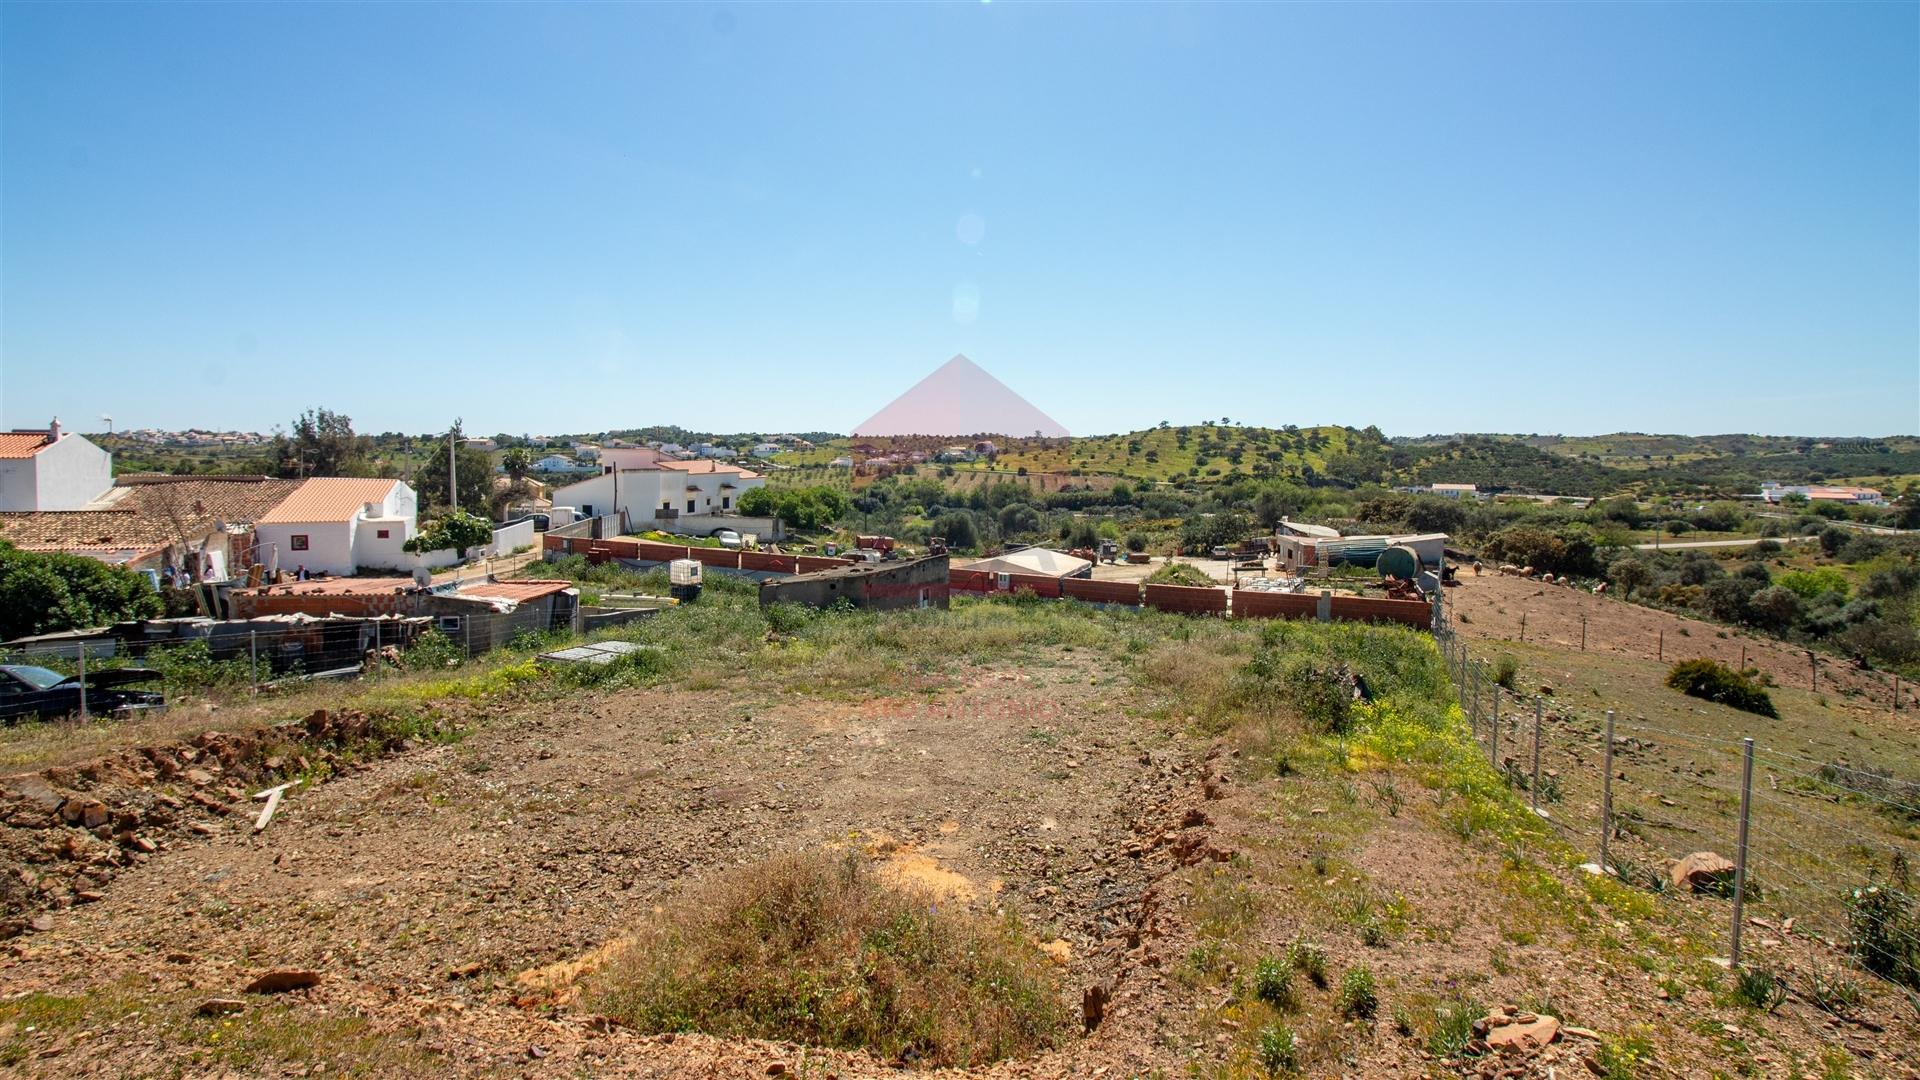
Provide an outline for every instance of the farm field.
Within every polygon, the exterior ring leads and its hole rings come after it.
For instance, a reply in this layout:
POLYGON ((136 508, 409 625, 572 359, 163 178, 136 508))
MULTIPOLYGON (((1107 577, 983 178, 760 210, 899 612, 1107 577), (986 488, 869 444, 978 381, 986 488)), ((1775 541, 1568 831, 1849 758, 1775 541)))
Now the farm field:
MULTIPOLYGON (((959 601, 952 610, 767 620, 744 588, 714 583, 702 600, 632 628, 650 660, 599 682, 563 682, 514 658, 341 695, 289 745, 259 735, 271 703, 212 713, 153 721, 168 758, 127 753, 91 764, 68 743, 38 748, 66 765, 3 778, 8 856, 49 883, 70 872, 87 895, 41 905, 11 885, 7 916, 40 920, 0 951, 0 1059, 27 1075, 328 1075, 903 1076, 911 1062, 779 1038, 628 1028, 602 993, 610 955, 697 889, 799 851, 853 859, 934 906, 1002 921, 1039 949, 1058 1020, 1030 1051, 965 1070, 976 1077, 1267 1076, 1285 1033, 1288 1068, 1308 1076, 1482 1075, 1491 1059, 1531 1077, 1578 1075, 1595 1062, 1649 1061, 1625 1075, 1913 1075, 1919 1017, 1871 986, 1858 1015, 1878 1029, 1838 1024, 1797 997, 1764 1017, 1731 998, 1704 931, 1724 902, 1653 895, 1585 877, 1579 852, 1496 783, 1449 704, 1429 637, 1409 630, 1227 622, 1002 600, 959 601), (1277 663, 1351 663, 1380 697, 1345 733, 1327 734, 1264 681, 1277 663), (1592 1030, 1514 1060, 1463 1055, 1448 1017, 1503 1002, 1592 1030), (83 830, 46 824, 43 790, 71 790, 146 814, 155 851, 118 858, 83 830), (247 793, 289 773, 310 778, 256 835, 247 793), (284 994, 243 993, 250 979, 275 968, 317 973, 318 985, 284 994), (314 741, 372 717, 405 727, 377 746, 314 741), (1370 975, 1378 1005, 1350 1012, 1340 988, 1356 970, 1370 975), (1287 991, 1256 992, 1253 972, 1281 957, 1295 971, 1287 991)), ((17 728, 0 738, 22 770, 37 746, 17 728)), ((120 728, 115 746, 142 744, 140 720, 120 728)))

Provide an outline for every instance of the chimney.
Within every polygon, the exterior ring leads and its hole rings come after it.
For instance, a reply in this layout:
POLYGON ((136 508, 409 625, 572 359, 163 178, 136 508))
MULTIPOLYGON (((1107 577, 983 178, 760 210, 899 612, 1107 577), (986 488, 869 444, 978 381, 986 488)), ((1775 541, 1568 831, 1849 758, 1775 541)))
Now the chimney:
POLYGON ((50 425, 48 434, 50 443, 59 441, 61 435, 61 428, 57 417, 54 417, 50 425))

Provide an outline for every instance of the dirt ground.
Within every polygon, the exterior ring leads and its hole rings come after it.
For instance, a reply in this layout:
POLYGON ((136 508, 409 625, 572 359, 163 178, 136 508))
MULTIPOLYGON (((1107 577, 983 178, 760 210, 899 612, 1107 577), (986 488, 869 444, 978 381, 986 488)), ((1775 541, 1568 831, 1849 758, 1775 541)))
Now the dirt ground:
MULTIPOLYGON (((45 914, 42 927, 0 944, 0 1004, 79 997, 82 1007, 23 1006, 0 1030, 11 1065, 32 1076, 474 1075, 696 1077, 904 1075, 891 1064, 855 1054, 701 1036, 637 1035, 567 1007, 565 978, 689 881, 781 851, 841 845, 869 853, 896 875, 983 910, 1014 910, 1057 953, 1071 998, 1094 986, 1112 992, 1100 1025, 1047 1054, 974 1072, 992 1077, 1246 1076, 1251 1027, 1237 996, 1251 952, 1204 961, 1197 927, 1231 917, 1249 942, 1278 949, 1302 933, 1324 942, 1336 972, 1365 961, 1381 974, 1383 1007, 1375 1018, 1340 1020, 1329 989, 1309 988, 1308 1073, 1357 1076, 1580 1076, 1594 1043, 1572 1037, 1531 1058, 1443 1062, 1395 1025, 1390 1005, 1431 999, 1465 983, 1484 1001, 1553 1008, 1609 1036, 1656 1024, 1665 1075, 1700 1075, 1725 1052, 1703 1020, 1737 1033, 1750 1015, 1695 989, 1658 1001, 1653 976, 1578 928, 1535 914, 1506 879, 1499 854, 1467 847, 1447 831, 1444 794, 1385 797, 1380 775, 1263 776, 1160 710, 1094 653, 1054 647, 1036 661, 981 666, 954 687, 860 701, 730 687, 624 691, 512 706, 460 705, 473 732, 459 743, 409 745, 290 795, 267 831, 253 836, 245 812, 207 808, 225 779, 57 774, 66 786, 112 798, 168 793, 189 824, 45 914), (270 968, 318 971, 319 985, 267 1000, 239 991, 270 968), (1356 910, 1389 911, 1392 938, 1367 944, 1353 920, 1356 910), (213 998, 241 1001, 235 1015, 196 1015, 213 998)), ((1757 1075, 1779 1076, 1823 1046, 1867 1063, 1864 1076, 1915 1076, 1913 1020, 1874 1013, 1877 1032, 1835 1024, 1796 1001, 1752 1034, 1757 1075)), ((22 816, 7 825, 33 843, 68 844, 80 832, 22 816)))

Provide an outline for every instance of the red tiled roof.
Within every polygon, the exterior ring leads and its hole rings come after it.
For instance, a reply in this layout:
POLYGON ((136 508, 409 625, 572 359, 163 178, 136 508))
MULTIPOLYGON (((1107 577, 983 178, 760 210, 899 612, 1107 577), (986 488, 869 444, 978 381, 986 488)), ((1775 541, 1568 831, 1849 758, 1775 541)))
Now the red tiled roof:
POLYGON ((130 548, 149 550, 175 543, 195 542, 214 531, 216 524, 245 525, 253 523, 300 487, 299 481, 258 478, 241 481, 180 478, 166 481, 150 481, 115 490, 121 496, 104 509, 0 513, 0 537, 24 550, 70 550, 130 548))
POLYGON ((757 478, 758 474, 746 469, 712 459, 684 460, 663 460, 657 463, 662 468, 694 474, 704 474, 727 473, 736 474, 744 478, 757 478))
POLYGON ((46 431, 35 431, 19 432, 0 432, 0 459, 22 459, 31 457, 52 443, 46 431))
POLYGON ((383 502, 399 480, 321 477, 305 480, 297 490, 269 512, 258 519, 257 524, 292 524, 347 521, 357 515, 365 502, 383 502))
POLYGON ((576 586, 571 580, 555 580, 527 579, 518 580, 486 582, 461 587, 456 595, 496 599, 504 599, 522 603, 564 591, 576 586))

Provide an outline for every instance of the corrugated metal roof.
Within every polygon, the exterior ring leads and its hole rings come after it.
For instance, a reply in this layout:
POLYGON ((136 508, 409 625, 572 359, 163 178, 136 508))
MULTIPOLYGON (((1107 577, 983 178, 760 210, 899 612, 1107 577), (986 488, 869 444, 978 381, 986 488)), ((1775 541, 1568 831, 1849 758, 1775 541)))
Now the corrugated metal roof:
POLYGON ((358 514, 366 502, 383 502, 399 480, 322 477, 305 480, 296 491, 266 514, 257 519, 257 524, 343 522, 350 520, 358 514))
POLYGON ((0 459, 22 459, 31 457, 51 444, 47 432, 10 432, 0 433, 0 459))
POLYGON ((996 573, 1019 573, 1068 577, 1082 572, 1092 565, 1088 560, 1044 548, 1030 548, 967 564, 965 569, 996 573))

